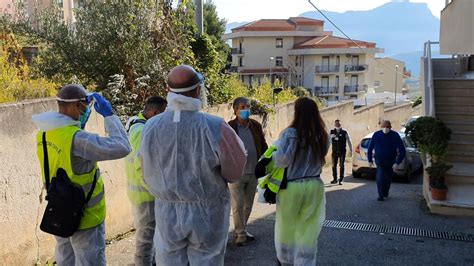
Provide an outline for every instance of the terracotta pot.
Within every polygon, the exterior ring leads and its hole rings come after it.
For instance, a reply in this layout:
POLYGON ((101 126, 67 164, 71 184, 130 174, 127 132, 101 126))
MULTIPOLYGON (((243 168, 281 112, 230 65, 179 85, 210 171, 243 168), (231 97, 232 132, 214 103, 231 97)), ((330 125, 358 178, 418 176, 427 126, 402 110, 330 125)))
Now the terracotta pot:
POLYGON ((431 193, 432 199, 441 201, 445 201, 447 198, 447 189, 440 189, 431 187, 431 193))

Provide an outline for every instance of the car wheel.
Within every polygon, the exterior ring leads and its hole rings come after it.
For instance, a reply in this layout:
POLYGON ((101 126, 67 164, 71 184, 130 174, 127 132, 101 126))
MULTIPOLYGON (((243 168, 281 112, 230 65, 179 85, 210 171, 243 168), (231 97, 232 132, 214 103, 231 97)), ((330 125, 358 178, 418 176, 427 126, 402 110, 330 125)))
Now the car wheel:
POLYGON ((355 178, 359 178, 363 175, 360 173, 358 173, 354 171, 352 171, 352 176, 355 178))

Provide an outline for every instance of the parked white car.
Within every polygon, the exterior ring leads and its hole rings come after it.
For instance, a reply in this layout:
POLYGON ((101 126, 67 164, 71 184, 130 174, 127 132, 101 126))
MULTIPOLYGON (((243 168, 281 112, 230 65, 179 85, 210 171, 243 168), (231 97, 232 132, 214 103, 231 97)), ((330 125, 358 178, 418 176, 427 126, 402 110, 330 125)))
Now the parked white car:
MULTIPOLYGON (((397 176, 402 177, 405 182, 410 182, 414 173, 418 171, 422 167, 422 163, 419 152, 409 138, 406 137, 404 133, 399 132, 400 136, 402 139, 406 149, 406 157, 400 165, 399 169, 394 171, 397 176)), ((369 144, 374 133, 369 133, 371 134, 366 135, 356 147, 353 157, 352 174, 354 178, 359 178, 364 174, 375 175, 376 166, 374 161, 374 167, 372 168, 369 167, 369 163, 367 159, 367 155, 369 144)), ((376 155, 374 150, 374 159, 376 155)))
POLYGON ((402 127, 400 131, 402 133, 406 133, 405 130, 406 132, 406 127, 411 123, 417 120, 420 116, 415 116, 411 117, 406 123, 404 123, 401 125, 402 127))

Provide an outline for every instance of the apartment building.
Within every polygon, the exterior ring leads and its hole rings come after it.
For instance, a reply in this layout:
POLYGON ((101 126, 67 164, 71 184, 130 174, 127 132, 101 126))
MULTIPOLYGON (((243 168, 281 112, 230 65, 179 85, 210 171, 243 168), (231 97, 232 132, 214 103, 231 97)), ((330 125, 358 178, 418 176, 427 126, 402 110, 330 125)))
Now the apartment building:
POLYGON ((74 15, 74 9, 80 7, 85 4, 86 0, 0 0, 0 13, 4 14, 8 14, 15 15, 17 5, 21 3, 25 7, 26 13, 29 17, 33 17, 35 13, 39 12, 47 8, 53 7, 57 7, 59 11, 59 15, 62 20, 72 26, 75 22, 74 15))
POLYGON ((411 72, 406 69, 405 62, 388 57, 382 58, 375 58, 376 63, 370 72, 373 76, 373 87, 375 93, 379 93, 388 92, 400 94, 406 94, 409 90, 406 84, 406 80, 411 77, 411 72))
POLYGON ((354 99, 362 97, 373 84, 372 76, 368 70, 375 64, 375 54, 383 52, 383 49, 377 48, 375 43, 360 41, 353 42, 347 39, 335 36, 329 31, 324 31, 324 21, 300 17, 294 17, 287 19, 263 19, 232 29, 231 33, 225 34, 223 38, 232 40, 232 72, 236 72, 244 82, 250 86, 254 83, 260 83, 265 77, 273 80, 278 79, 291 86, 302 86, 309 90, 312 94, 332 100, 354 99))

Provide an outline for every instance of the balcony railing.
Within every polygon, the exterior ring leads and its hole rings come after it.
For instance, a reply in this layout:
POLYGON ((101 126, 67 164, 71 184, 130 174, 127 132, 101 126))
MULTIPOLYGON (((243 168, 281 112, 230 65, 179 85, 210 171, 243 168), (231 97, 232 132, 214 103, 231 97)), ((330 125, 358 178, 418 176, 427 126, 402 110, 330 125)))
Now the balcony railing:
POLYGON ((346 65, 345 68, 345 72, 360 72, 367 71, 368 69, 368 65, 346 65))
POLYGON ((315 73, 326 73, 339 72, 339 65, 325 65, 323 66, 316 66, 315 69, 315 73))
POLYGON ((334 86, 324 87, 316 86, 315 89, 315 94, 318 95, 335 94, 337 94, 339 89, 338 87, 334 86))
POLYGON ((245 53, 245 50, 242 48, 232 48, 231 50, 231 54, 234 55, 241 55, 245 53))
POLYGON ((229 72, 233 73, 237 73, 238 72, 238 68, 240 67, 237 66, 232 66, 229 68, 229 72))
POLYGON ((344 92, 347 93, 367 92, 368 86, 366 85, 345 85, 344 88, 344 92))

